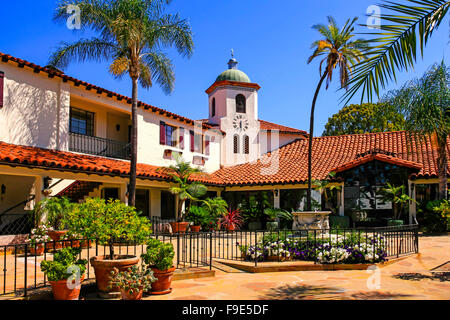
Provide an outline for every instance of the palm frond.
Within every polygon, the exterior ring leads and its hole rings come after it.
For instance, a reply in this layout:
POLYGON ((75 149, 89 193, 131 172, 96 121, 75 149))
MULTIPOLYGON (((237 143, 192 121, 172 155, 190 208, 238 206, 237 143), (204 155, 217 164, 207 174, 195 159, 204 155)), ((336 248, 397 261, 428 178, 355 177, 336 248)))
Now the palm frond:
POLYGON ((65 68, 71 60, 75 60, 79 62, 83 62, 88 60, 100 62, 104 59, 110 59, 116 52, 117 48, 115 44, 110 42, 107 42, 101 39, 95 38, 91 39, 82 39, 74 43, 70 43, 62 42, 60 45, 50 57, 49 65, 59 68, 65 68))
MULTIPOLYGON (((151 75, 161 87, 165 93, 169 93, 173 91, 175 78, 172 61, 162 52, 152 52, 145 55, 142 59, 143 65, 147 71, 151 72, 151 75)), ((143 78, 143 82, 144 81, 148 82, 148 79, 143 78)), ((143 74, 144 78, 147 74, 143 74)), ((140 84, 143 84, 142 80, 140 84)))
POLYGON ((379 31, 363 33, 375 37, 368 41, 371 47, 367 53, 368 58, 355 66, 355 76, 348 82, 349 88, 340 100, 346 103, 361 89, 361 102, 366 98, 371 101, 375 95, 379 96, 381 90, 385 88, 390 81, 396 81, 396 71, 407 71, 414 66, 417 58, 417 51, 419 47, 421 56, 430 37, 444 19, 450 7, 450 0, 408 0, 404 3, 385 1, 379 6, 384 9, 389 10, 390 14, 381 14, 378 18, 382 21, 379 31))

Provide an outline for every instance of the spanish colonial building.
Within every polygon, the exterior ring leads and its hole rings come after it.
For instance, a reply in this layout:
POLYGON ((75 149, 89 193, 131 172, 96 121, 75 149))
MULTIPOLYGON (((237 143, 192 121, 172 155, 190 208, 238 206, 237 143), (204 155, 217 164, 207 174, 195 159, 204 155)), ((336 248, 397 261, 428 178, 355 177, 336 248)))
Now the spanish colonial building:
MULTIPOLYGON (((41 66, 0 52, 0 232, 23 217, 38 201, 47 196, 64 195, 75 201, 81 201, 87 197, 116 198, 126 202, 129 171, 131 110, 131 98, 69 76, 58 70, 41 66)), ((229 61, 227 70, 221 73, 206 91, 209 105, 204 106, 206 119, 194 120, 142 102, 138 102, 138 155, 136 207, 146 216, 175 219, 176 201, 168 190, 172 182, 159 168, 174 164, 176 154, 204 170, 204 174, 194 178, 208 186, 209 195, 221 195, 233 206, 250 197, 262 197, 272 205, 290 210, 302 210, 307 182, 308 132, 259 119, 258 111, 258 92, 262 88, 238 68, 238 61, 233 58, 229 61)), ((379 133, 313 138, 313 178, 319 180, 331 179, 329 183, 342 187, 334 193, 335 215, 351 215, 352 208, 358 207, 374 215, 384 215, 392 209, 392 204, 383 202, 378 192, 387 182, 406 185, 412 198, 432 199, 437 189, 437 145, 433 136, 421 142, 410 139, 406 132, 379 133), (330 179, 330 172, 336 172, 336 176, 330 179)), ((314 198, 319 209, 329 209, 330 204, 321 197, 320 192, 314 192, 314 198)), ((414 223, 416 204, 410 203, 409 221, 414 223)))

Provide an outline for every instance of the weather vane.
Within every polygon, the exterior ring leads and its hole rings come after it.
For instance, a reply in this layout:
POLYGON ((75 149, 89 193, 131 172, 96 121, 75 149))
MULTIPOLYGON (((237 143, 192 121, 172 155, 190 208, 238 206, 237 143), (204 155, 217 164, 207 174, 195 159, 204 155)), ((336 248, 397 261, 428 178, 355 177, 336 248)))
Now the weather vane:
POLYGON ((231 49, 231 57, 234 58, 234 49, 231 49))

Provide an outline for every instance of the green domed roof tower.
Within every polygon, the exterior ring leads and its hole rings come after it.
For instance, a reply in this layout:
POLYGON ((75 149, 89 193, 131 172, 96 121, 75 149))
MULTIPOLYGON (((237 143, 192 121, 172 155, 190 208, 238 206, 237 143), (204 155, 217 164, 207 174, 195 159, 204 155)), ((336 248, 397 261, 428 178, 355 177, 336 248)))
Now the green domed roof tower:
POLYGON ((240 82, 251 83, 251 81, 249 77, 243 72, 237 69, 238 62, 235 58, 231 58, 228 63, 229 68, 218 76, 216 80, 216 82, 221 81, 233 81, 240 82))

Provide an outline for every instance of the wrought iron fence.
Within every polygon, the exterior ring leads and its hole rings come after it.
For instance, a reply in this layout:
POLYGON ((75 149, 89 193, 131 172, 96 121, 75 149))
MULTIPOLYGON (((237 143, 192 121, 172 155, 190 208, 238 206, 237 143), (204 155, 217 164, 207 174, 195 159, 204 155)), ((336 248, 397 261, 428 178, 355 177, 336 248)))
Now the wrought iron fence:
POLYGON ((70 133, 69 148, 70 151, 78 152, 107 157, 128 160, 130 160, 131 149, 131 145, 129 143, 96 137, 72 133, 70 133))
MULTIPOLYGON (((27 296, 30 290, 45 287, 49 285, 47 277, 40 269, 40 263, 45 260, 52 260, 54 252, 64 247, 82 247, 80 258, 89 261, 86 270, 85 279, 92 279, 95 277, 94 270, 90 262, 90 257, 101 255, 106 255, 110 252, 107 247, 100 245, 97 241, 81 239, 79 240, 64 240, 48 242, 42 245, 43 249, 42 255, 39 255, 39 246, 36 244, 20 244, 0 246, 0 295, 14 294, 18 296, 27 296)), ((212 256, 210 252, 212 237, 211 233, 152 235, 153 237, 165 243, 171 243, 174 247, 175 252, 174 265, 177 269, 183 268, 204 267, 212 268, 212 256)), ((116 243, 117 249, 115 254, 124 255, 134 255, 140 257, 146 250, 145 244, 123 243, 116 243)))
POLYGON ((359 259, 363 262, 370 263, 377 262, 419 252, 418 233, 418 225, 384 227, 365 229, 349 229, 306 230, 296 231, 288 230, 266 231, 236 231, 232 232, 220 231, 213 232, 213 248, 212 252, 213 258, 228 260, 236 260, 254 262, 256 267, 259 262, 268 261, 302 260, 323 263, 328 256, 330 260, 324 263, 339 263, 337 248, 349 253, 350 259, 354 259, 354 264, 359 259), (356 256, 361 253, 363 257, 356 256))

